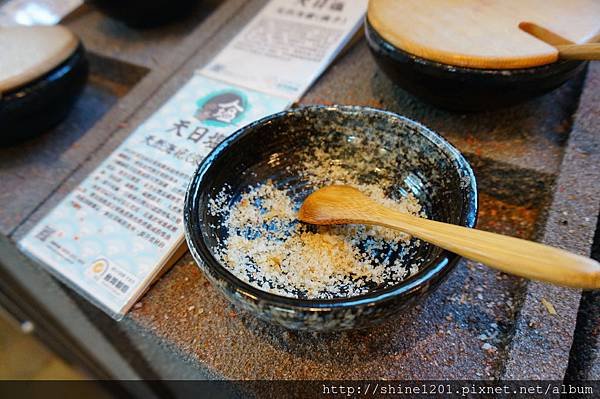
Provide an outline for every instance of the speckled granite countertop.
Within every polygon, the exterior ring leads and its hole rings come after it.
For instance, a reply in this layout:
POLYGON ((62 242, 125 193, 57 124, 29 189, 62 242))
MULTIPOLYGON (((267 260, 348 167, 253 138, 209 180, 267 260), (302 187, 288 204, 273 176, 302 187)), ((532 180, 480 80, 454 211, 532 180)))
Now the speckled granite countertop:
MULTIPOLYGON (((116 323, 63 286, 58 286, 72 299, 96 328, 120 351, 141 377, 150 378, 400 379, 471 378, 600 378, 598 326, 598 295, 586 294, 578 317, 581 292, 525 281, 496 272, 474 262, 462 262, 443 285, 421 305, 386 324, 368 330, 331 334, 298 333, 271 326, 231 307, 208 283, 187 254, 152 287, 123 321, 116 323), (543 297, 554 305, 558 314, 552 316, 541 302, 543 297)), ((396 87, 378 70, 363 39, 337 60, 300 102, 367 105, 391 110, 426 124, 462 150, 474 166, 481 191, 479 228, 538 240, 583 254, 590 254, 600 202, 600 64, 591 65, 585 73, 552 93, 522 105, 494 112, 471 114, 449 113, 424 104, 396 87)), ((11 189, 0 193, 0 230, 2 234, 0 263, 37 270, 37 266, 14 253, 14 241, 20 237, 191 76, 193 70, 211 58, 265 2, 209 1, 192 21, 165 31, 134 32, 94 12, 84 13, 68 23, 81 35, 93 55, 91 84, 80 105, 83 114, 88 109, 98 110, 93 122, 76 112, 70 119, 76 128, 61 136, 56 131, 18 148, 0 150, 0 180, 11 189)))

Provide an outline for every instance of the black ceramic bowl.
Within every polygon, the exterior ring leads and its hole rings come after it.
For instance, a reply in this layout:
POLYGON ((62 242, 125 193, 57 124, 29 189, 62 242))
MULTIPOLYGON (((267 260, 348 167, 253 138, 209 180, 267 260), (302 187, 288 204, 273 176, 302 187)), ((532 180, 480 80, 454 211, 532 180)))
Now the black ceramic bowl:
POLYGON ((211 214, 209 204, 226 186, 233 195, 228 205, 235 203, 248 186, 263 183, 269 180, 290 189, 297 205, 315 188, 300 179, 294 169, 298 167, 300 154, 312 154, 317 147, 336 154, 345 154, 336 159, 342 160, 364 155, 366 139, 371 148, 377 148, 370 162, 357 172, 379 180, 371 171, 384 156, 395 167, 381 173, 391 173, 393 186, 384 188, 388 194, 404 195, 410 191, 419 200, 429 218, 474 228, 477 211, 477 193, 475 177, 468 163, 459 152, 441 137, 416 122, 389 112, 369 108, 345 106, 310 106, 286 111, 267 117, 240 129, 214 149, 196 171, 188 188, 184 209, 184 224, 187 243, 194 258, 209 280, 234 303, 263 319, 293 329, 319 331, 359 328, 379 322, 420 300, 438 285, 459 260, 459 256, 426 243, 416 244, 416 239, 400 254, 406 266, 418 265, 419 271, 401 282, 395 281, 373 287, 364 295, 331 299, 300 299, 270 294, 236 277, 215 258, 214 249, 222 245, 221 239, 228 233, 221 225, 222 216, 211 214))
POLYGON ((366 39, 377 63, 388 76, 401 87, 412 94, 436 106, 458 111, 477 111, 494 109, 517 104, 548 92, 558 87, 584 69, 586 62, 578 61, 561 61, 537 67, 518 69, 480 69, 459 67, 440 63, 415 56, 396 47, 381 36, 365 18, 366 39))
POLYGON ((149 28, 162 25, 184 17, 189 14, 193 7, 198 4, 199 0, 86 0, 108 15, 123 22, 128 25, 135 28, 149 28))
POLYGON ((62 121, 67 115, 84 88, 88 74, 88 64, 83 46, 79 45, 70 57, 58 66, 42 76, 24 85, 3 93, 0 98, 0 145, 8 145, 30 138, 46 131, 62 121))

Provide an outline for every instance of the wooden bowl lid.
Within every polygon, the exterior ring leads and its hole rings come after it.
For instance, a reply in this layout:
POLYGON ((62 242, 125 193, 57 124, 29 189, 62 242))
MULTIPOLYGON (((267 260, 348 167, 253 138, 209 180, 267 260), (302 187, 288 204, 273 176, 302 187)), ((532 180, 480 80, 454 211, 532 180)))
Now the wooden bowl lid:
POLYGON ((579 44, 600 40, 600 1, 596 0, 369 0, 368 19, 375 30, 386 40, 395 46, 416 56, 446 64, 465 67, 487 69, 508 69, 532 67, 552 63, 558 60, 558 52, 556 48, 526 32, 540 27, 553 34, 553 44, 579 44))
POLYGON ((18 27, 0 28, 0 93, 11 90, 34 80, 55 68, 67 59, 76 49, 79 42, 76 36, 67 28, 60 26, 42 26, 26 27, 18 27))

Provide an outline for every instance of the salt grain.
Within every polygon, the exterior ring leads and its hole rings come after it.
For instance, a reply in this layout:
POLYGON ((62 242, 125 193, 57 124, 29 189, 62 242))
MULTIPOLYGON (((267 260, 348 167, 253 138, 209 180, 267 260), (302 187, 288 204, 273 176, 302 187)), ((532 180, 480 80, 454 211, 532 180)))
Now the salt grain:
MULTIPOLYGON (((222 219, 221 224, 227 231, 227 237, 213 252, 220 262, 241 279, 263 290, 284 296, 314 298, 330 298, 359 295, 366 292, 374 285, 383 285, 400 281, 419 272, 418 264, 413 263, 405 266, 402 257, 390 257, 389 253, 402 253, 407 245, 419 246, 418 241, 403 233, 377 226, 355 225, 327 226, 311 226, 300 223, 297 219, 297 212, 300 202, 294 199, 293 192, 285 186, 277 186, 268 180, 265 184, 249 187, 241 197, 233 201, 227 186, 209 201, 209 213, 222 219)), ((402 212, 414 215, 425 216, 417 199, 410 193, 397 200, 388 197, 382 188, 393 183, 379 177, 377 185, 362 182, 355 173, 359 170, 368 169, 372 159, 365 155, 354 165, 345 165, 320 149, 303 163, 300 177, 316 188, 331 184, 348 184, 354 186, 381 204, 402 212)))

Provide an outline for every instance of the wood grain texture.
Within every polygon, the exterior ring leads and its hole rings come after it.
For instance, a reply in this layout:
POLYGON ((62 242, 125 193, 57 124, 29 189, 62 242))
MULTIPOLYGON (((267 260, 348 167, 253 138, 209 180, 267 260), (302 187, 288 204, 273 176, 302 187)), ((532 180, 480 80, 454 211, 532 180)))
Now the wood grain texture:
POLYGON ((519 26, 538 28, 553 34, 561 44, 581 44, 596 41, 600 36, 600 1, 594 0, 369 0, 368 20, 381 36, 398 48, 420 57, 447 64, 472 68, 491 69, 509 69, 539 66, 557 61, 559 55, 557 49, 529 33, 519 26))
POLYGON ((527 278, 575 288, 594 289, 600 288, 600 264, 594 260, 556 248, 530 241, 421 218, 398 212, 380 205, 352 187, 335 185, 320 189, 308 196, 299 211, 298 218, 303 222, 321 225, 344 224, 360 224, 377 225, 396 229, 470 259, 478 261, 503 272, 527 278))
POLYGON ((584 60, 600 60, 600 43, 587 43, 589 44, 571 45, 563 45, 557 46, 559 53, 559 59, 584 60))
POLYGON ((36 26, 34 27, 20 27, 0 28, 0 93, 5 92, 25 84, 52 70, 67 59, 75 51, 79 42, 76 36, 67 28, 60 26, 36 26))

